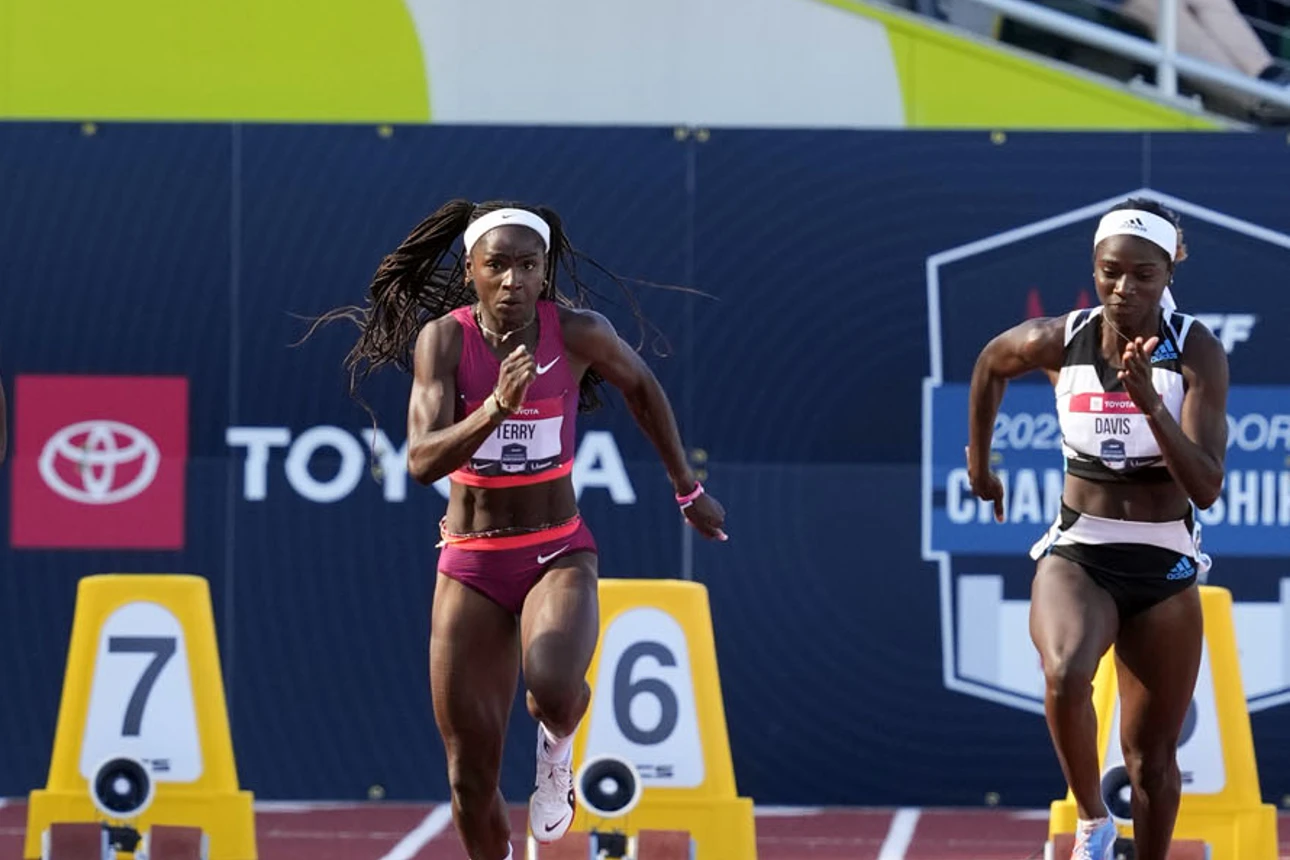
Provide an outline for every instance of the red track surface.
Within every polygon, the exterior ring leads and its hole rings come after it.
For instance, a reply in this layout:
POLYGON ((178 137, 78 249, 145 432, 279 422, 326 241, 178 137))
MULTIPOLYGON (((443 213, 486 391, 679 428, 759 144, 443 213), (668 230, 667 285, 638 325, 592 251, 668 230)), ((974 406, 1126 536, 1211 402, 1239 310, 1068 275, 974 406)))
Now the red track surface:
MULTIPOLYGON (((261 860, 380 860, 425 820, 434 807, 421 805, 361 804, 301 808, 295 812, 272 806, 257 812, 257 838, 261 860)), ((903 860, 1027 860, 1041 858, 1047 822, 1041 813, 1000 810, 922 810, 903 860)), ((833 809, 825 810, 779 810, 757 816, 758 860, 877 860, 892 823, 893 811, 872 809, 833 809)), ((0 808, 0 859, 19 860, 25 828, 25 805, 15 802, 0 808)), ((408 860, 463 860, 465 856, 449 825, 408 860)), ((1290 858, 1290 816, 1283 816, 1280 823, 1281 858, 1290 858)), ((511 811, 515 834, 523 833, 525 810, 518 806, 511 811)), ((524 857, 522 844, 516 841, 516 859, 524 857)))

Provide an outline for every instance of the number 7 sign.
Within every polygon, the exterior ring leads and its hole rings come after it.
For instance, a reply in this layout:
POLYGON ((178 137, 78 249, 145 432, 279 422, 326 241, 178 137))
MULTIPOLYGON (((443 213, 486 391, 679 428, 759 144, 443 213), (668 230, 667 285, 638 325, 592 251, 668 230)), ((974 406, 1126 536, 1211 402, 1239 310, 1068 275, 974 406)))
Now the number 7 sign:
POLYGON ((208 582, 199 576, 110 574, 85 577, 79 584, 47 786, 30 793, 24 858, 42 857, 42 835, 53 822, 95 822, 101 817, 90 798, 89 785, 105 761, 124 757, 136 761, 147 771, 155 788, 155 800, 132 824, 142 834, 154 823, 199 827, 209 840, 209 860, 253 860, 257 856, 252 795, 238 786, 208 582))
POLYGON ((141 761, 156 782, 193 782, 202 774, 202 756, 184 630, 172 612, 157 603, 140 601, 126 604, 111 614, 103 624, 95 661, 86 725, 80 756, 80 774, 88 779, 105 759, 124 755, 141 761))

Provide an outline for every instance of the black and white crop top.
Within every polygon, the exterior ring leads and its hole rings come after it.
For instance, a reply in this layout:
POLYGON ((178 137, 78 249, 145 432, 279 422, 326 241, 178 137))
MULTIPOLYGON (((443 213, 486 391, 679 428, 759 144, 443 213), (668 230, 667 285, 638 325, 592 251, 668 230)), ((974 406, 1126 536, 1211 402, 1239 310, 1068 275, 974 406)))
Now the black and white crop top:
MULTIPOLYGON (((1100 307, 1070 313, 1066 319, 1064 363, 1054 387, 1067 473, 1086 479, 1107 482, 1158 482, 1172 480, 1148 423, 1101 352, 1102 316, 1100 307)), ((1158 344, 1151 357, 1152 382, 1170 414, 1178 421, 1185 391, 1181 355, 1194 318, 1180 313, 1163 313, 1161 319, 1158 344)))

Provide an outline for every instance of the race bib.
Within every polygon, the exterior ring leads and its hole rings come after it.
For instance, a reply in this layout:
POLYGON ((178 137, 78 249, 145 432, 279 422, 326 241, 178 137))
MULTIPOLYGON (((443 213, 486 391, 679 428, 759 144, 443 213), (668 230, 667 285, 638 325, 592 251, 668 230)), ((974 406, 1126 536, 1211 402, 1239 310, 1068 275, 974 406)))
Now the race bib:
MULTIPOLYGON (((493 431, 472 455, 469 467, 476 473, 483 476, 522 475, 543 471, 557 465, 560 460, 563 419, 563 398, 550 398, 526 403, 493 431)), ((481 403, 468 403, 468 409, 473 412, 481 403)))

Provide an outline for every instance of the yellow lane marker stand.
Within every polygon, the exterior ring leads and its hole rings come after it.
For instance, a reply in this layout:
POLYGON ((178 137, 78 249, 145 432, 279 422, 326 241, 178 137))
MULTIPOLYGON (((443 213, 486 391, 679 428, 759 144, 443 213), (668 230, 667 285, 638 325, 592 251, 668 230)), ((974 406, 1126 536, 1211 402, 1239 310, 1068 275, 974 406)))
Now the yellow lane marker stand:
MULTIPOLYGON (((707 589, 699 583, 681 581, 601 579, 599 586, 601 629, 599 647, 587 674, 594 696, 574 742, 574 769, 580 780, 599 769, 586 765, 618 759, 630 766, 626 783, 639 778, 639 797, 610 819, 602 803, 587 803, 587 795, 597 795, 605 775, 592 780, 596 785, 578 785, 579 808, 571 829, 578 832, 619 832, 634 840, 644 830, 648 841, 660 838, 650 830, 689 833, 696 860, 756 859, 753 801, 737 794, 720 685, 707 589)), ((614 789, 603 799, 612 809, 614 789)))
POLYGON ((126 823, 144 836, 153 824, 200 829, 208 841, 209 860, 257 860, 252 793, 239 790, 229 727, 208 583, 204 578, 188 575, 109 575, 87 576, 79 584, 63 688, 47 786, 30 794, 24 859, 39 860, 43 840, 52 823, 103 822, 114 825, 126 823), (132 803, 127 793, 114 798, 110 787, 130 781, 95 779, 122 762, 141 765, 140 783, 150 785, 148 803, 132 803), (104 808, 124 810, 117 821, 106 815, 104 808))
MULTIPOLYGON (((1174 835, 1178 842, 1193 840, 1206 844, 1211 860, 1277 860, 1276 807, 1262 803, 1256 761, 1233 624, 1231 592, 1214 586, 1199 586, 1205 629, 1201 664, 1193 698, 1184 726, 1177 757, 1183 780, 1181 803, 1174 835)), ((1119 738, 1119 709, 1113 648, 1103 659, 1094 680, 1094 704, 1098 719, 1098 741, 1101 752, 1102 794, 1124 838, 1133 836, 1128 785, 1119 738)), ((1069 790, 1065 799, 1051 803, 1049 837, 1074 833, 1077 811, 1069 790)))

